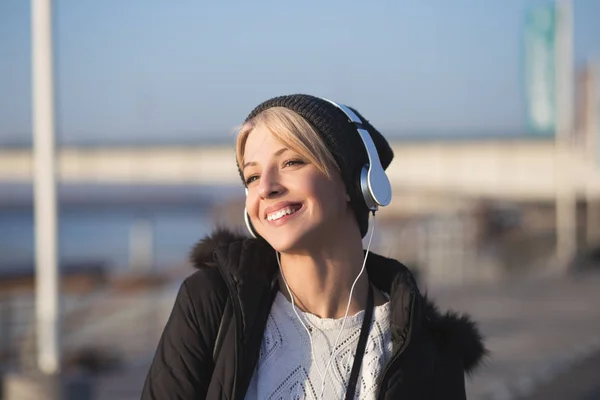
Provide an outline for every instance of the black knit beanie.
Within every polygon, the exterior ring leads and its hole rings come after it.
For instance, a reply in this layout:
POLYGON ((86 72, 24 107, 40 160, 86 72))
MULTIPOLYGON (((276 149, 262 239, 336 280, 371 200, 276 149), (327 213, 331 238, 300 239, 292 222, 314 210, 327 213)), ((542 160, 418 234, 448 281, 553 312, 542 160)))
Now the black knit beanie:
MULTIPOLYGON (((368 155, 354 124, 350 122, 345 113, 327 101, 310 95, 296 94, 276 97, 268 100, 257 106, 246 118, 246 122, 250 120, 266 109, 274 107, 283 107, 291 110, 300 115, 310 123, 320 135, 340 168, 341 174, 351 200, 351 205, 356 215, 362 238, 367 234, 369 211, 363 198, 360 186, 360 173, 363 166, 368 163, 368 155)), ((351 108, 362 121, 364 127, 369 133, 376 147, 383 168, 386 169, 392 161, 394 154, 387 140, 360 114, 355 109, 351 108)), ((241 169, 240 174, 243 180, 241 169)))

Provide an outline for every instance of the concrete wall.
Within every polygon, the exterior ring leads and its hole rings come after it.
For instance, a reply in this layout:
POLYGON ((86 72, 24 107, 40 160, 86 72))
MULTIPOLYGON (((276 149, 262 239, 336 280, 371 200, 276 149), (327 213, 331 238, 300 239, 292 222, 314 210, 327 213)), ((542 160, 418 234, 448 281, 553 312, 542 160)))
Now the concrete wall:
MULTIPOLYGON (((536 200, 553 199, 556 190, 555 175, 557 152, 551 140, 510 140, 394 142, 395 160, 387 170, 394 188, 403 190, 474 196, 482 196, 515 200, 536 200)), ((235 165, 233 148, 229 146, 158 146, 134 148, 62 148, 58 160, 60 180, 67 183, 156 184, 172 185, 181 184, 239 184, 239 178, 235 165)), ((30 182, 32 173, 32 158, 30 150, 0 149, 0 182, 30 182)), ((595 163, 586 161, 582 151, 571 150, 565 155, 570 162, 572 182, 578 192, 582 194, 588 189, 595 196, 600 197, 600 173, 595 163)))

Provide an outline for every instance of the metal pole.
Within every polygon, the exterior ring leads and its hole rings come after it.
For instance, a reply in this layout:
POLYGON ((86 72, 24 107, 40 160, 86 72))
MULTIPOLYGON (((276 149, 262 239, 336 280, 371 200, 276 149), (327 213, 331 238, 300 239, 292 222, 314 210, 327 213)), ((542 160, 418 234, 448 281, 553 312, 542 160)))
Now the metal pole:
MULTIPOLYGON (((587 164, 592 168, 596 168, 598 143, 598 131, 599 127, 598 120, 598 91, 597 87, 598 83, 598 64, 590 62, 586 67, 583 85, 583 126, 585 138, 585 148, 587 159, 587 164)), ((594 193, 591 180, 589 178, 586 184, 587 207, 586 220, 586 242, 588 249, 594 248, 600 244, 600 210, 596 193, 594 193)))
POLYGON ((556 156, 555 160, 556 178, 556 232, 557 236, 556 253, 560 269, 565 269, 576 253, 577 249, 577 237, 576 216, 577 212, 576 195, 572 180, 572 164, 570 159, 572 151, 573 109, 573 27, 572 4, 571 0, 558 0, 557 5, 556 54, 556 93, 557 113, 555 142, 556 156))
POLYGON ((32 56, 33 142, 34 164, 34 199, 35 233, 36 293, 37 364, 41 372, 48 375, 56 375, 60 372, 59 325, 59 285, 57 239, 56 169, 55 162, 53 69, 52 48, 52 0, 31 0, 32 56))

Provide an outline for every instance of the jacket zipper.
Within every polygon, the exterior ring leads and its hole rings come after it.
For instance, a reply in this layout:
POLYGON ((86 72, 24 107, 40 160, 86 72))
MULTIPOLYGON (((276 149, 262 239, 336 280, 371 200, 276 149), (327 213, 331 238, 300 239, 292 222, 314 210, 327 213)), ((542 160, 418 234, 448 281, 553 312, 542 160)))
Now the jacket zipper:
POLYGON ((231 399, 237 399, 237 396, 242 359, 241 348, 242 350, 243 344, 241 338, 242 327, 241 324, 241 312, 238 301, 236 301, 236 290, 234 289, 229 277, 219 264, 218 264, 220 272, 224 279, 228 288, 230 299, 232 304, 236 330, 235 334, 236 340, 235 355, 234 382, 233 393, 232 391, 231 399))
POLYGON ((408 331, 407 336, 402 346, 396 353, 391 360, 387 365, 384 370, 383 376, 379 386, 377 395, 375 399, 382 399, 382 383, 384 383, 391 367, 399 358, 405 350, 410 342, 412 333, 414 313, 414 305, 415 303, 414 298, 415 294, 411 292, 410 299, 410 306, 409 327, 408 331))

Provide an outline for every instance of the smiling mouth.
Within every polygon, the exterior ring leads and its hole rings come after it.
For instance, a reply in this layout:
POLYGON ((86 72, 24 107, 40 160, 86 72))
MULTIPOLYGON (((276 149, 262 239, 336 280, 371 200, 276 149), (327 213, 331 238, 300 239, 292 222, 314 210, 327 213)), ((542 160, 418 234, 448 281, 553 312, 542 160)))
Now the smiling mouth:
POLYGON ((296 212, 303 207, 300 203, 297 205, 285 207, 275 212, 271 213, 267 215, 267 220, 273 222, 271 221, 276 221, 288 215, 294 214, 296 212))

